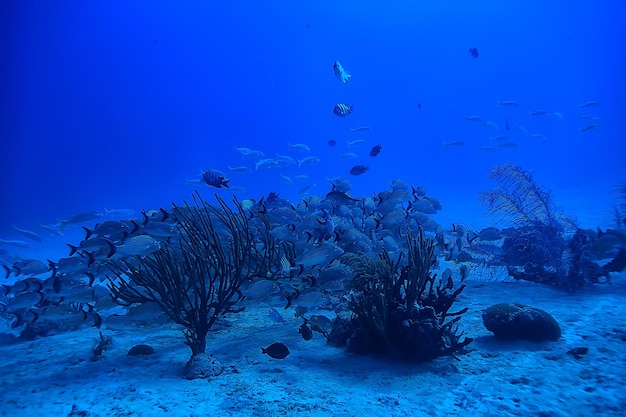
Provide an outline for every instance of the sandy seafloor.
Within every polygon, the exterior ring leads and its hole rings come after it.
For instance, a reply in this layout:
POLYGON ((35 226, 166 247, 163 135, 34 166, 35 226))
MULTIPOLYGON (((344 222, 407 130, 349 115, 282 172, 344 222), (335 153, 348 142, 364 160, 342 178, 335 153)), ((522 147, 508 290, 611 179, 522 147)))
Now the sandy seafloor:
POLYGON ((210 333, 208 350, 226 366, 225 373, 210 380, 186 380, 182 378, 184 366, 190 355, 179 327, 170 325, 115 331, 104 329, 104 334, 113 336, 113 346, 97 361, 91 361, 91 348, 99 330, 87 328, 0 348, 0 414, 4 416, 240 416, 289 416, 293 415, 372 416, 378 415, 395 416, 419 415, 440 416, 626 416, 626 275, 613 274, 611 285, 599 285, 571 294, 535 283, 469 280, 467 288, 453 308, 470 307, 460 323, 466 333, 476 339, 458 361, 452 358, 442 358, 426 364, 408 364, 382 358, 356 355, 326 344, 324 337, 317 332, 311 341, 304 341, 296 331, 301 321, 290 316, 292 309, 283 314, 288 324, 274 323, 268 318, 268 303, 249 304, 245 312, 229 316, 210 333), (559 320, 563 336, 558 342, 498 342, 482 325, 481 313, 486 307, 499 302, 519 302, 546 310, 559 320), (275 360, 261 353, 260 347, 283 341, 292 352, 285 360, 275 360), (150 356, 127 356, 128 349, 139 343, 152 345, 157 352, 150 356), (588 347, 590 352, 579 360, 565 353, 574 347, 588 347))

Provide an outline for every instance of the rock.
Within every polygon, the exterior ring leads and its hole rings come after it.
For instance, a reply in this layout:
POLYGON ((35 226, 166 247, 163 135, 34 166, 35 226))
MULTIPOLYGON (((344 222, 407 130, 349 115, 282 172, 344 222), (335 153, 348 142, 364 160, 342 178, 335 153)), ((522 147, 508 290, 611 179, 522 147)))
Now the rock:
POLYGON ((206 379, 218 376, 223 372, 224 368, 221 362, 209 355, 205 354, 197 354, 192 356, 190 360, 186 363, 184 378, 189 380, 196 379, 206 379))
POLYGON ((504 303, 491 306, 484 311, 482 316, 485 327, 497 337, 503 339, 513 340, 517 339, 533 341, 558 340, 561 335, 560 327, 556 320, 548 313, 540 309, 516 303, 504 303))
POLYGON ((134 356, 147 355, 154 354, 155 352, 153 348, 151 346, 143 344, 139 344, 132 347, 127 354, 127 355, 134 356))

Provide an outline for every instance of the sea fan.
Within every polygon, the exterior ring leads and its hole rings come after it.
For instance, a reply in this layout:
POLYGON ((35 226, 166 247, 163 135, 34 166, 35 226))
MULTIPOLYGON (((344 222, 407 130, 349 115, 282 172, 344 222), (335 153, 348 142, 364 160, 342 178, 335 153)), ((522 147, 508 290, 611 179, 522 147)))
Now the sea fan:
POLYGON ((492 190, 486 191, 479 194, 479 200, 486 206, 489 213, 500 216, 500 220, 511 224, 516 227, 531 226, 536 227, 540 225, 559 228, 569 226, 576 227, 573 219, 562 214, 553 201, 551 191, 536 184, 531 173, 515 164, 505 164, 491 168, 489 177, 496 182, 496 187, 492 190))

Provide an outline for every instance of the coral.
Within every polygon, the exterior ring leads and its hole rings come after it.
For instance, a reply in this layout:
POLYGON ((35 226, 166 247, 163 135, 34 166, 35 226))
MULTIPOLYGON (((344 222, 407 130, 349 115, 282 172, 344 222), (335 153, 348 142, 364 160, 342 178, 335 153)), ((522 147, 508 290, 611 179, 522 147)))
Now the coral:
POLYGON ((550 191, 538 185, 531 174, 515 164, 507 164, 492 168, 490 176, 496 183, 495 189, 479 194, 479 200, 487 207, 487 211, 513 227, 508 229, 502 247, 502 254, 496 256, 501 263, 505 264, 510 275, 514 278, 544 283, 571 291, 581 288, 585 283, 598 283, 602 275, 607 275, 596 263, 590 251, 591 242, 583 230, 577 228, 574 220, 558 209, 552 198, 550 191))
POLYGON ((394 262, 385 249, 374 259, 351 254, 344 255, 353 272, 352 290, 349 303, 353 316, 350 322, 336 320, 328 340, 340 344, 344 340, 350 350, 359 353, 383 353, 409 360, 422 361, 448 355, 453 355, 471 342, 471 337, 462 340, 456 325, 467 309, 454 313, 447 312, 463 289, 464 285, 453 291, 452 281, 435 285, 437 277, 430 272, 434 262, 434 243, 432 239, 424 238, 421 228, 416 237, 408 230, 407 235, 408 250, 405 263, 403 251, 394 262), (446 319, 455 316, 451 321, 446 319))
POLYGON ((218 206, 211 206, 196 193, 193 205, 175 206, 173 212, 177 219, 180 235, 175 244, 167 245, 146 257, 132 257, 111 268, 115 274, 114 278, 109 277, 109 285, 114 301, 124 305, 149 302, 157 303, 172 321, 183 326, 187 344, 194 355, 203 354, 206 349, 206 337, 209 330, 220 316, 232 311, 233 307, 242 297, 240 286, 244 281, 255 276, 264 276, 271 265, 278 265, 281 254, 278 245, 263 239, 271 239, 264 222, 252 223, 238 201, 234 199, 235 211, 216 195, 218 206))
POLYGON ((516 303, 502 303, 491 306, 484 311, 482 316, 484 325, 489 331, 493 332, 496 337, 503 339, 514 340, 518 339, 534 341, 552 340, 555 341, 561 337, 561 330, 559 325, 555 319, 548 313, 540 309, 516 303))

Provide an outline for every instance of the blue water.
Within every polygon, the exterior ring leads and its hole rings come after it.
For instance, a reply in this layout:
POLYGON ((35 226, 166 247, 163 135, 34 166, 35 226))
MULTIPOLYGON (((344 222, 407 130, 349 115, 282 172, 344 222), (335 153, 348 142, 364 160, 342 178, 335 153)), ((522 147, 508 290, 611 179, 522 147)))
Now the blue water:
MULTIPOLYGON (((0 5, 1 89, 0 238, 17 239, 10 225, 38 231, 37 222, 50 223, 75 213, 106 208, 155 208, 188 199, 194 188, 184 182, 209 167, 227 172, 233 185, 245 187, 239 198, 257 198, 273 190, 297 203, 303 183, 286 184, 279 175, 310 175, 311 193, 324 194, 329 190, 327 177, 345 176, 353 182, 353 194, 360 196, 387 189, 391 180, 399 177, 412 185, 423 185, 443 203, 445 218, 460 219, 484 214, 475 195, 491 185, 486 173, 491 166, 512 161, 533 172, 538 182, 554 190, 556 200, 576 215, 578 197, 598 213, 610 211, 612 186, 625 180, 626 75, 626 7, 621 1, 393 2, 351 1, 279 2, 43 1, 32 2, 4 2, 0 5), (241 174, 228 172, 228 166, 253 165, 234 150, 236 146, 262 150, 266 155, 317 156, 322 162, 312 167, 262 170, 241 174), (489 138, 503 133, 506 119, 518 148, 479 153, 478 146, 493 145, 489 138), (349 150, 360 154, 357 160, 339 160, 338 153, 348 152, 347 140, 366 139, 367 145, 349 150), (577 119, 581 113, 601 118, 601 128, 581 135, 578 129, 589 123, 577 119), (353 75, 349 85, 341 84, 331 70, 336 59, 353 75), (331 112, 336 103, 354 104, 355 113, 340 119, 331 112), (499 133, 464 119, 475 114, 500 126, 499 133), (512 128, 516 123, 548 140, 533 140, 512 128), (370 165, 370 171, 356 178, 347 173, 356 164, 370 165), (563 117, 531 117, 530 110, 558 111, 563 117), (311 152, 289 152, 288 143, 307 143, 311 152), (377 158, 368 157, 369 148, 380 142, 384 148, 377 158), (589 101, 601 102, 600 107, 581 111, 578 106, 589 101), (497 107, 503 99, 519 102, 520 108, 497 107), (443 141, 465 141, 464 147, 444 148, 443 141), (371 126, 372 132, 352 133, 350 127, 371 126), (467 48, 477 47, 481 56, 473 59, 467 48), (339 142, 335 148, 327 145, 331 138, 339 142)), ((203 195, 221 191, 202 187, 203 195)))

